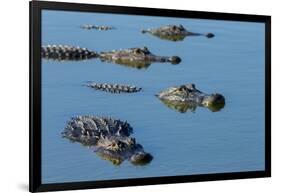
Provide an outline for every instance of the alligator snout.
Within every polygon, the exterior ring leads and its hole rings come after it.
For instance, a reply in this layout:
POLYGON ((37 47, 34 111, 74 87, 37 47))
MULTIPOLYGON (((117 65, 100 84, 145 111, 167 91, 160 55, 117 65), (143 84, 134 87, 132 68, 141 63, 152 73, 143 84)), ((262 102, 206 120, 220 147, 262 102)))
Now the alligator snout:
POLYGON ((212 33, 207 33, 206 36, 208 38, 213 38, 215 35, 212 33))
POLYGON ((211 95, 211 97, 213 100, 212 99, 213 103, 225 103, 225 99, 223 95, 219 94, 216 93, 216 94, 211 95))
POLYGON ((173 56, 171 57, 170 57, 168 61, 172 63, 173 64, 179 64, 181 62, 181 58, 177 56, 173 56))
POLYGON ((212 94, 205 97, 204 98, 202 102, 202 104, 209 107, 210 106, 215 106, 219 105, 219 106, 223 105, 223 107, 225 103, 225 99, 223 95, 219 94, 215 93, 217 94, 212 94))
POLYGON ((202 104, 213 112, 215 112, 220 111, 223 107, 224 109, 225 103, 225 99, 223 95, 219 94, 215 93, 217 94, 212 94, 208 96, 204 97, 204 98, 202 102, 202 104))
POLYGON ((138 152, 132 155, 130 159, 131 163, 133 163, 135 165, 144 165, 150 163, 152 161, 153 157, 151 154, 141 151, 142 152, 138 152))

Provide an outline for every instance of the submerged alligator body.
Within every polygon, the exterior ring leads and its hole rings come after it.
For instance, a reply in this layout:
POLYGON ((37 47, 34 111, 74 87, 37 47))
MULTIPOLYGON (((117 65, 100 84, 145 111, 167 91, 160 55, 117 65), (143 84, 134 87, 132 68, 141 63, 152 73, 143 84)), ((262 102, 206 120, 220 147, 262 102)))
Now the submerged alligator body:
POLYGON ((103 30, 111 30, 115 28, 111 26, 105 26, 101 25, 103 26, 89 24, 86 24, 79 26, 83 29, 92 30, 90 29, 103 30))
POLYGON ((150 154, 145 152, 142 146, 136 142, 135 138, 130 136, 133 132, 133 128, 126 122, 110 118, 94 116, 77 116, 70 120, 62 133, 62 136, 74 142, 78 142, 85 146, 92 147, 96 153, 104 159, 108 160, 117 165, 121 164, 125 160, 129 160, 132 164, 139 165, 143 165, 148 163, 154 158, 150 154))
POLYGON ((191 32, 187 30, 181 25, 168 25, 164 26, 157 28, 142 30, 142 33, 148 33, 160 38, 161 39, 163 39, 173 41, 180 41, 184 40, 185 37, 190 36, 204 36, 208 38, 210 38, 214 37, 214 34, 210 33, 204 34, 191 32))
POLYGON ((177 101, 171 101, 159 98, 162 103, 169 108, 181 113, 185 113, 189 111, 194 112, 196 111, 198 105, 194 103, 181 102, 177 101))
POLYGON ((107 91, 105 92, 116 93, 131 93, 138 92, 142 90, 142 88, 139 88, 133 85, 134 86, 120 84, 116 84, 100 83, 96 83, 92 82, 85 85, 96 90, 107 91))
POLYGON ((159 93, 157 96, 165 105, 180 112, 186 112, 189 108, 192 112, 196 110, 197 106, 200 106, 205 107, 214 112, 221 110, 225 105, 225 99, 223 95, 219 94, 207 94, 200 91, 196 89, 194 84, 187 84, 177 87, 171 87, 159 93))
POLYGON ((68 60, 72 61, 79 60, 84 60, 98 57, 98 55, 96 52, 88 50, 87 48, 83 48, 66 45, 48 45, 46 46, 42 46, 41 49, 41 54, 42 58, 47 59, 49 59, 61 61, 68 60))
POLYGON ((156 62, 162 63, 167 62, 169 62, 173 64, 177 64, 181 62, 181 61, 180 57, 176 56, 166 57, 168 56, 158 56, 151 53, 147 47, 142 47, 144 48, 132 48, 119 50, 115 50, 107 52, 102 52, 98 55, 102 61, 105 61, 119 64, 136 68, 144 68, 148 67, 151 63, 156 62))

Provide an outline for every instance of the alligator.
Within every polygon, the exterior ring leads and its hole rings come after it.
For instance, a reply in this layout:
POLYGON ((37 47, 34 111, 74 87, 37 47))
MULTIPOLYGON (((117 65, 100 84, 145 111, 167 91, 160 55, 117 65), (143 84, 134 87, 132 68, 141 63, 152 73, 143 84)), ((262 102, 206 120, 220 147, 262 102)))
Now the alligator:
POLYGON ((61 61, 67 60, 72 61, 80 60, 84 60, 98 57, 98 55, 96 52, 88 50, 87 48, 83 48, 66 45, 50 45, 44 46, 44 44, 41 48, 41 54, 42 58, 47 59, 49 59, 61 61))
POLYGON ((117 50, 114 50, 106 52, 100 52, 99 55, 101 61, 105 61, 119 64, 134 67, 138 67, 142 68, 144 65, 144 67, 148 67, 151 63, 156 62, 162 63, 167 62, 169 62, 173 64, 177 64, 181 62, 181 61, 180 57, 176 56, 166 57, 168 56, 158 56, 151 53, 147 47, 142 47, 144 48, 133 48, 117 50))
POLYGON ((181 25, 168 25, 157 28, 149 29, 142 30, 142 33, 148 33, 160 38, 161 39, 173 41, 183 41, 185 37, 190 36, 204 36, 208 38, 213 38, 215 35, 212 33, 203 34, 201 33, 197 33, 191 32, 187 30, 181 25))
POLYGON ((111 30, 115 28, 111 26, 102 26, 104 25, 101 26, 89 24, 86 24, 79 26, 83 29, 92 30, 90 29, 103 30, 111 30))
POLYGON ((118 165, 126 160, 130 161, 133 165, 144 165, 149 163, 154 157, 150 154, 145 152, 142 146, 136 142, 135 138, 131 137, 132 132, 133 134, 133 129, 129 123, 119 120, 108 117, 104 117, 94 116, 86 115, 88 116, 81 116, 73 117, 67 124, 62 133, 62 137, 68 139, 72 142, 77 142, 94 150, 94 152, 102 158, 110 161, 114 164, 118 165))
POLYGON ((131 93, 138 92, 142 90, 142 88, 139 88, 133 85, 134 86, 118 84, 99 83, 97 83, 91 82, 85 85, 87 86, 94 89, 108 92, 115 93, 131 93))
POLYGON ((213 94, 208 94, 204 93, 197 89, 196 89, 194 84, 185 84, 187 85, 182 85, 178 87, 171 87, 167 89, 162 91, 157 95, 156 96, 167 106, 180 112, 186 112, 189 108, 192 112, 196 110, 197 106, 205 107, 214 112, 221 110, 225 105, 225 99, 223 95, 217 93, 213 94))

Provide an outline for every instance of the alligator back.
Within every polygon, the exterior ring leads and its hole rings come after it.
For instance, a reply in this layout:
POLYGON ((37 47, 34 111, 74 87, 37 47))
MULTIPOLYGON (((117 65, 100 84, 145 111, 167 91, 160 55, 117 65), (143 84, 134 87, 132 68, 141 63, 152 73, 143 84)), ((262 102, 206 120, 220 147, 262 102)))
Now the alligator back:
POLYGON ((85 24, 80 26, 82 29, 92 30, 90 29, 103 30, 110 30, 115 29, 111 26, 107 26, 101 25, 102 26, 89 24, 85 24))
POLYGON ((132 127, 126 122, 125 122, 111 118, 94 116, 79 116, 72 118, 67 124, 63 132, 62 131, 62 136, 71 140, 72 141, 80 142, 82 144, 86 146, 89 146, 96 145, 99 140, 102 139, 109 138, 112 136, 123 136, 125 137, 130 135, 133 131, 132 127))
POLYGON ((41 49, 41 56, 46 59, 61 60, 83 60, 97 57, 98 55, 96 52, 88 50, 87 48, 83 48, 66 45, 49 45, 45 46, 42 46, 41 49))
POLYGON ((115 84, 99 83, 90 83, 85 85, 91 88, 95 88, 94 89, 108 92, 115 93, 131 93, 138 92, 142 90, 142 88, 139 88, 135 86, 125 85, 119 84, 115 84))

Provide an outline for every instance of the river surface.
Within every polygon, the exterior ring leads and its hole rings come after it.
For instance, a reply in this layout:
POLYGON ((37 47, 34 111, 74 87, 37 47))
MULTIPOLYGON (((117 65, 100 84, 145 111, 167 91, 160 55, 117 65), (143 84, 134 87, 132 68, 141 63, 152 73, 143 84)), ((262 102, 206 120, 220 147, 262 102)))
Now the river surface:
POLYGON ((42 59, 42 183, 51 183, 135 178, 232 172, 264 170, 264 129, 264 98, 264 67, 265 57, 264 39, 265 33, 263 23, 257 23, 159 17, 56 11, 42 11, 42 44, 64 44, 84 47, 96 51, 106 51, 116 49, 147 46, 151 52, 157 55, 168 56, 176 55, 182 57, 182 62, 176 66, 169 63, 154 63, 147 67, 139 69, 101 61, 97 59, 82 61, 66 61, 62 62, 42 59), (123 120, 127 120, 134 128, 134 136, 137 142, 143 145, 145 151, 151 153, 154 158, 149 165, 141 166, 135 166, 126 161, 117 166, 106 160, 102 159, 94 153, 92 149, 84 147, 78 143, 71 143, 66 139, 62 138, 61 133, 69 119, 78 115, 92 115, 109 116, 123 120), (199 107, 195 110, 181 113, 166 106, 153 95, 170 86, 175 86, 193 82, 199 90, 208 93, 222 93, 226 99, 226 106, 218 112, 213 112, 206 108, 199 107), (202 37, 187 37, 182 41, 174 42, 160 39, 151 35, 140 33, 142 29, 156 27, 168 24, 181 24, 192 32, 211 32, 215 34, 215 38, 209 39, 202 37), (113 94, 94 90, 82 85, 87 81, 130 84, 144 88, 142 92, 130 94, 113 94), (110 25, 117 29, 107 31, 85 30, 78 27, 82 24, 110 25))

